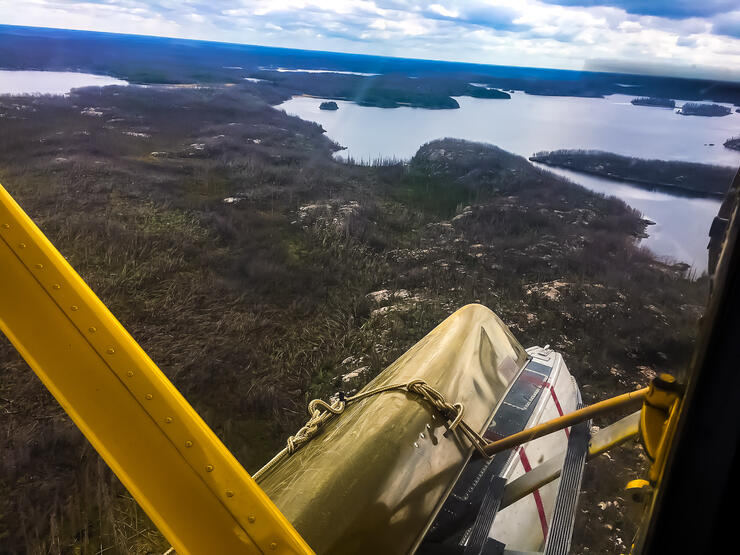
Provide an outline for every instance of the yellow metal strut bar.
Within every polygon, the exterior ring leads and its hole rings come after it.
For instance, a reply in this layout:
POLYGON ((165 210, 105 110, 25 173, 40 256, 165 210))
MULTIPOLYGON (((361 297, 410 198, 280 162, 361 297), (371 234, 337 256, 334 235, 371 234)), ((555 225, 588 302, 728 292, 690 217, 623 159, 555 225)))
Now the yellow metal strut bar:
POLYGON ((650 388, 646 387, 602 401, 532 427, 490 443, 483 447, 486 454, 490 456, 505 450, 522 444, 597 416, 630 406, 643 403, 650 388))
MULTIPOLYGON (((499 510, 503 509, 536 490, 560 477, 566 454, 566 450, 545 461, 521 476, 506 484, 500 505, 499 510)), ((601 430, 592 436, 588 446, 587 459, 588 461, 620 444, 639 435, 640 410, 601 430)))
POLYGON ((292 553, 305 554, 313 552, 287 520, 177 390, 4 189, 0 185, 0 328, 180 555, 189 554, 292 553))
MULTIPOLYGON (((597 416, 640 403, 642 408, 594 434, 590 439, 587 458, 591 459, 628 440, 639 436, 646 453, 652 462, 648 476, 653 483, 657 480, 665 461, 670 431, 680 396, 681 386, 669 374, 661 374, 650 382, 650 386, 602 401, 485 445, 483 449, 487 454, 492 455, 597 416)), ((560 476, 566 454, 565 451, 540 464, 531 471, 506 484, 500 508, 506 507, 560 476)), ((639 489, 651 484, 645 480, 632 480, 626 489, 639 489)))

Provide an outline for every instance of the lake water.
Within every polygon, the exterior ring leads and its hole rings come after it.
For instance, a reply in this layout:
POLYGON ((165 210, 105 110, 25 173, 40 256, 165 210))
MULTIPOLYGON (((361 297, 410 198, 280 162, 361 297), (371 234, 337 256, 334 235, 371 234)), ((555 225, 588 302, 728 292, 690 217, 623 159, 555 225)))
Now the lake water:
MULTIPOLYGON (((631 95, 613 95, 602 99, 536 96, 515 92, 510 101, 459 97, 459 110, 432 110, 404 107, 393 109, 362 107, 352 102, 338 101, 339 111, 322 111, 317 107, 324 99, 295 97, 278 106, 288 113, 321 124, 329 137, 348 149, 337 153, 339 157, 365 161, 381 158, 409 159, 423 143, 439 138, 452 137, 491 143, 517 154, 528 156, 538 151, 565 148, 595 149, 644 158, 690 161, 736 167, 740 166, 740 153, 723 147, 724 140, 740 134, 740 114, 736 113, 723 117, 682 116, 669 109, 630 105, 631 95)), ((619 197, 658 224, 647 229, 650 237, 642 242, 658 255, 691 263, 699 273, 706 268, 706 250, 708 228, 719 207, 719 200, 690 198, 657 192, 615 181, 557 169, 552 170, 590 189, 619 197)))
POLYGON ((713 198, 681 197, 662 192, 645 189, 621 182, 578 173, 563 169, 550 168, 537 164, 597 192, 618 197, 656 223, 645 230, 650 236, 641 243, 660 256, 689 263, 699 274, 707 268, 707 248, 709 227, 719 208, 720 200, 713 198))
POLYGON ((381 75, 377 73, 367 73, 350 71, 346 71, 323 69, 295 69, 278 67, 274 68, 260 67, 261 70, 276 71, 282 73, 298 73, 327 74, 325 73, 334 74, 364 76, 368 77, 381 75))
POLYGON ((0 95, 27 95, 50 94, 59 95, 68 93, 74 88, 90 86, 125 85, 129 85, 126 81, 107 76, 70 72, 32 71, 16 71, 0 70, 0 95))

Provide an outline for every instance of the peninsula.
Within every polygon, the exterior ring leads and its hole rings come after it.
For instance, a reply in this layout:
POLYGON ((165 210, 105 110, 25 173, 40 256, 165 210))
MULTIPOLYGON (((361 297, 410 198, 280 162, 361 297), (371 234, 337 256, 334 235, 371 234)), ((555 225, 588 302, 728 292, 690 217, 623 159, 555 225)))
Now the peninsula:
POLYGON ((731 108, 717 104, 710 104, 691 102, 686 102, 677 112, 682 115, 691 116, 720 117, 728 115, 731 113, 731 108))
POLYGON ((701 196, 723 196, 734 176, 735 169, 727 167, 678 161, 650 160, 636 158, 595 150, 555 150, 535 153, 529 160, 547 165, 648 186, 652 188, 666 188, 701 196))
POLYGON ((665 98, 653 97, 639 97, 631 100, 631 104, 639 106, 650 106, 654 107, 675 108, 675 100, 665 98))

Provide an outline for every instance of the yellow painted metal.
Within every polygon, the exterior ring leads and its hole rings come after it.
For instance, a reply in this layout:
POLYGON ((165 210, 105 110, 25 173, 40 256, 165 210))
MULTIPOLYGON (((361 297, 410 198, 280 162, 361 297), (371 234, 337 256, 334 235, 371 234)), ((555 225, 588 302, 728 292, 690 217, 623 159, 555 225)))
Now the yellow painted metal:
MULTIPOLYGON (((527 473, 506 484, 499 508, 501 510, 553 481, 560 476, 567 451, 562 452, 548 459, 527 473)), ((588 458, 589 460, 621 444, 630 439, 638 436, 639 430, 640 411, 637 411, 600 430, 593 435, 589 443, 588 458)))
POLYGON ((621 444, 630 439, 638 437, 639 432, 640 412, 639 410, 600 430, 593 435, 589 443, 588 458, 590 459, 599 455, 621 444))
POLYGON ((180 554, 313 553, 288 521, 163 374, 4 189, 0 185, 0 328, 150 517, 180 554))
POLYGON ((673 376, 666 374, 660 374, 651 384, 641 412, 640 429, 640 438, 647 455, 652 462, 649 473, 649 478, 652 483, 656 483, 663 471, 672 435, 675 429, 677 411, 680 399, 680 387, 673 376))
MULTIPOLYGON (((317 552, 324 554, 400 554, 414 551, 474 449, 460 431, 448 431, 445 421, 419 396, 396 390, 378 394, 348 405, 342 415, 330 420, 319 434, 293 454, 276 462, 260 475, 258 482, 317 552)), ((476 431, 482 433, 488 425, 498 404, 527 359, 526 353, 495 314, 482 305, 468 305, 450 316, 367 385, 361 392, 418 378, 424 380, 443 395, 449 403, 463 403, 465 421, 476 431)))
POLYGON ((642 402, 645 398, 649 388, 644 388, 602 401, 548 421, 504 438, 490 443, 484 447, 485 453, 492 455, 521 444, 527 443, 532 440, 565 428, 588 419, 642 402))
POLYGON ((649 486, 651 484, 647 480, 641 479, 634 479, 627 483, 625 487, 625 491, 640 491, 649 486))

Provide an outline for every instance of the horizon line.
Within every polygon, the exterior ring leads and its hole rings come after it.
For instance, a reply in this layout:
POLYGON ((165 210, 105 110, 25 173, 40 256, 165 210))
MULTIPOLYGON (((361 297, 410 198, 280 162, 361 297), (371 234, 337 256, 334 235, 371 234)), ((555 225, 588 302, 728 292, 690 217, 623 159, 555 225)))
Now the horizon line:
MULTIPOLYGON (((674 79, 714 82, 723 82, 737 84, 740 80, 736 81, 725 79, 668 74, 660 74, 647 72, 625 72, 591 69, 569 69, 557 67, 514 65, 509 65, 430 58, 421 58, 359 53, 342 51, 320 50, 239 42, 230 42, 206 39, 159 35, 104 31, 63 27, 45 27, 29 25, 17 25, 0 23, 0 29, 24 29, 48 31, 66 31, 74 33, 88 33, 98 35, 116 37, 127 37, 149 39, 159 39, 171 41, 185 41, 218 45, 276 49, 290 51, 310 52, 321 54, 352 56, 364 58, 376 58, 392 60, 488 67, 503 68, 536 69, 569 73, 602 74, 606 75, 645 76, 674 79)), ((606 60, 610 62, 623 62, 620 60, 606 60)), ((584 67, 589 60, 583 60, 584 67)))

